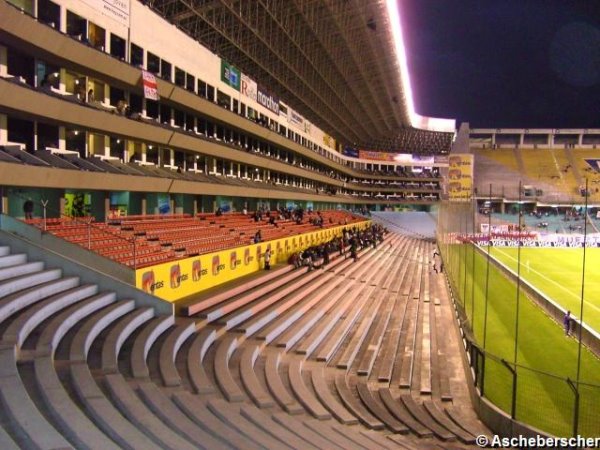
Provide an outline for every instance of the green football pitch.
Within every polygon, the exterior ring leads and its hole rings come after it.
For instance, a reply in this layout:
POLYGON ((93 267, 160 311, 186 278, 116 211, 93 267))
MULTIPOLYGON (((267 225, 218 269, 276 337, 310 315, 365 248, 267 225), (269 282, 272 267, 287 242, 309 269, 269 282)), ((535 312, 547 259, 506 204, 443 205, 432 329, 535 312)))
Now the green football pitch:
MULTIPOLYGON (((545 295, 579 318, 581 305, 583 272, 583 249, 577 248, 522 248, 520 257, 521 267, 520 276, 534 286, 545 295)), ((583 295, 583 321, 600 334, 600 248, 587 248, 586 253, 586 269, 583 295)), ((491 255, 515 271, 517 271, 518 249, 514 248, 492 248, 491 255)))
MULTIPOLYGON (((482 348, 485 334, 485 350, 488 356, 485 361, 484 378, 484 395, 506 412, 511 413, 513 386, 512 374, 503 361, 513 365, 516 347, 517 381, 515 413, 517 419, 558 436, 567 436, 572 433, 575 414, 575 397, 572 383, 577 381, 579 346, 574 336, 566 337, 561 324, 553 320, 521 290, 517 315, 517 288, 515 282, 491 264, 488 279, 486 256, 469 245, 449 246, 444 260, 456 293, 467 315, 476 342, 482 348), (488 292, 486 303, 486 285, 488 292)), ((581 289, 581 249, 521 249, 521 275, 540 290, 578 315, 581 289)), ((579 375, 579 434, 600 437, 600 360, 584 347, 582 348, 579 375)), ((598 267, 599 252, 595 249, 587 252, 586 302, 593 302, 600 298, 592 290, 598 289, 593 266, 598 267)), ((491 254, 515 270, 517 249, 493 248, 491 254)), ((597 302, 584 305, 584 321, 598 328, 597 302)))

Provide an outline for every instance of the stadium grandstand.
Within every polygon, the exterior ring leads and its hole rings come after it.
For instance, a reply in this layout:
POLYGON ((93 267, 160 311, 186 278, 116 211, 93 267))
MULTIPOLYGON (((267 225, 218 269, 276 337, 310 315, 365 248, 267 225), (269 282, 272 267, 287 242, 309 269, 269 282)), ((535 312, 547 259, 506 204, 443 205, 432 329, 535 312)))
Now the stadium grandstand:
POLYGON ((541 289, 548 269, 536 264, 565 256, 521 256, 521 247, 579 247, 598 241, 595 211, 599 211, 600 130, 469 129, 469 124, 415 113, 398 2, 391 0, 238 1, 216 0, 0 0, 0 405, 0 448, 5 449, 152 449, 462 449, 484 444, 496 436, 600 436, 600 385, 598 364, 600 324, 583 321, 574 284, 568 296, 541 289), (519 342, 519 320, 530 325, 519 342), (502 300, 516 294, 516 311, 502 300), (533 344, 548 346, 548 352, 536 352, 533 344))

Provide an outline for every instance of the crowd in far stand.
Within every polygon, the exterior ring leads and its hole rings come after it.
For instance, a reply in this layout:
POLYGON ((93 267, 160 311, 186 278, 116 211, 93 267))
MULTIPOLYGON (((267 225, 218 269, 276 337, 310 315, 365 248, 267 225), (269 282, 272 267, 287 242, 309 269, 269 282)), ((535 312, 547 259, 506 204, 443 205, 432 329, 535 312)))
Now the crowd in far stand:
POLYGON ((378 224, 373 224, 367 229, 362 231, 354 227, 350 229, 346 228, 340 237, 336 237, 329 241, 316 246, 310 247, 297 253, 292 254, 289 259, 289 263, 294 265, 295 268, 308 267, 309 271, 317 267, 324 268, 329 262, 332 254, 339 252, 339 256, 344 256, 345 260, 349 255, 354 261, 358 261, 358 251, 372 246, 374 248, 383 241, 384 235, 388 233, 388 229, 378 224))

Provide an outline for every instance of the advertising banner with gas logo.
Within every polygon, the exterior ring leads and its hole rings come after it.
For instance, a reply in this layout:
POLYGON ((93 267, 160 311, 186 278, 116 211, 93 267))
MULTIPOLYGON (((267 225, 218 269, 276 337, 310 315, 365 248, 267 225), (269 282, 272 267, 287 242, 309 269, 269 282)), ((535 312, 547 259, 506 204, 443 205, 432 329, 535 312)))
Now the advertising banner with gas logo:
POLYGON ((473 188, 473 154, 454 154, 449 157, 448 186, 448 190, 449 200, 453 202, 467 202, 471 201, 473 188))
MULTIPOLYGON (((271 251, 271 264, 286 262, 292 254, 303 250, 311 246, 326 242, 336 236, 340 236, 345 226, 340 226, 304 234, 226 250, 173 261, 136 270, 136 287, 146 292, 168 301, 175 301, 210 288, 252 273, 264 268, 264 254, 269 248, 271 251)), ((370 221, 365 221, 351 226, 363 229, 370 225, 370 221)))

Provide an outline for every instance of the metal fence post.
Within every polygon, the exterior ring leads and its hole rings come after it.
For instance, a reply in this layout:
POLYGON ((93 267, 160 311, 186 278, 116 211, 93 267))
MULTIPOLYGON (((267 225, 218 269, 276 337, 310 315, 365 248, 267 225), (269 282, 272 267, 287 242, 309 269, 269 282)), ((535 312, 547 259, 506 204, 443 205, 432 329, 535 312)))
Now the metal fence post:
POLYGON ((44 231, 47 231, 47 208, 48 200, 42 200, 41 203, 43 207, 43 221, 44 231))
POLYGON ((89 218, 88 221, 88 250, 91 250, 91 218, 89 218))
POLYGON ((517 385, 517 373, 516 368, 511 367, 509 363, 505 360, 501 358, 501 363, 512 373, 513 379, 512 397, 511 404, 511 418, 514 419, 516 418, 516 407, 517 385))
POLYGON ((133 235, 133 262, 134 270, 138 269, 137 268, 136 253, 136 237, 134 233, 133 235))
POLYGON ((578 387, 567 377, 566 381, 568 385, 572 390, 574 394, 574 402, 573 425, 573 437, 576 437, 578 434, 579 410, 579 396, 578 387))

